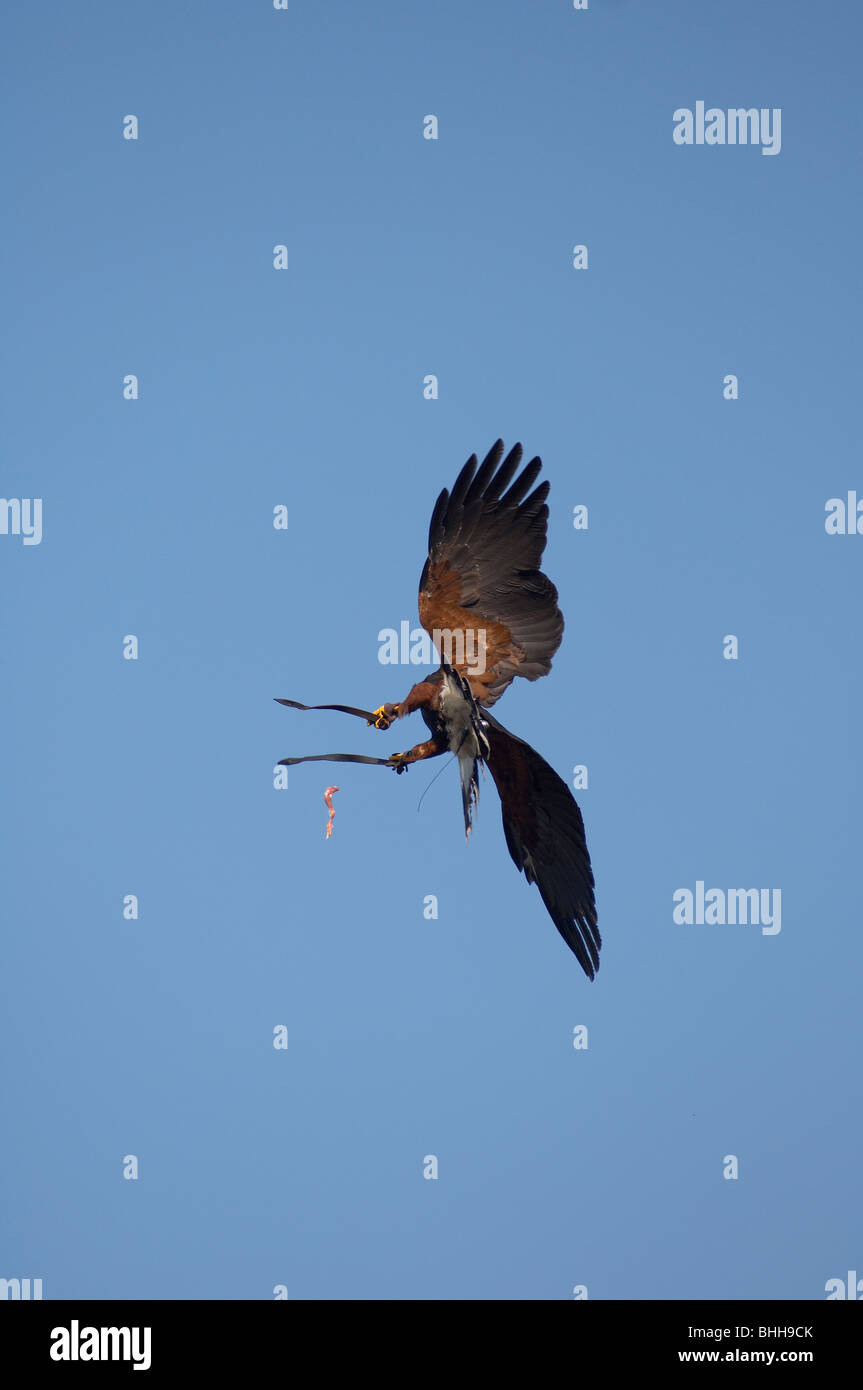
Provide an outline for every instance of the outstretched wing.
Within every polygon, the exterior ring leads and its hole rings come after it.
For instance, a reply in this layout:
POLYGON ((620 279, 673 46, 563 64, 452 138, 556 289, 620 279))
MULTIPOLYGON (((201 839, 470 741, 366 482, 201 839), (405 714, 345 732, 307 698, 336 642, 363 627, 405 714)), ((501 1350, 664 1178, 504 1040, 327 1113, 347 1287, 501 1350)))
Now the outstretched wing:
POLYGON ((467 679, 476 698, 485 706, 495 703, 517 674, 533 681, 547 673, 561 641, 564 625, 556 588, 539 569, 546 542, 548 481, 531 490, 541 469, 541 459, 532 459, 513 482, 524 452, 518 443, 503 460, 504 445, 499 439, 480 466, 475 455, 468 460, 450 492, 444 489, 436 503, 429 528, 429 554, 420 578, 419 613, 421 623, 441 651, 438 635, 451 633, 449 648, 440 654, 467 679))
POLYGON ((567 785, 532 747, 503 728, 489 713, 483 711, 490 747, 487 763, 501 798, 504 834, 510 855, 530 883, 536 883, 550 917, 591 980, 599 967, 600 935, 597 924, 593 876, 581 812, 567 785))

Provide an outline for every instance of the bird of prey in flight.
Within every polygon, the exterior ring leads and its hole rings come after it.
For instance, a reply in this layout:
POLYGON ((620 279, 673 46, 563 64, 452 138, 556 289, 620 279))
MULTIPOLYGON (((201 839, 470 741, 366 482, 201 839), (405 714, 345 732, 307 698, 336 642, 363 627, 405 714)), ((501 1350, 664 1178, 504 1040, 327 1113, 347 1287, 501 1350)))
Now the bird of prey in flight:
POLYGON ((370 763, 404 773, 410 764, 452 751, 458 759, 466 833, 470 831, 478 795, 478 768, 487 767, 500 795, 505 838, 510 855, 529 883, 535 883, 553 922, 591 980, 598 969, 601 941, 597 923, 593 877, 581 812, 566 783, 529 744, 506 730, 489 711, 517 675, 533 681, 548 673, 562 638, 564 624, 555 587, 540 569, 547 534, 549 482, 535 486, 542 462, 536 457, 519 472, 523 451, 519 443, 504 457, 504 444, 498 440, 480 465, 474 454, 461 470, 451 491, 441 491, 431 517, 427 557, 419 580, 419 618, 441 655, 441 667, 412 687, 402 700, 368 711, 345 705, 307 706, 285 698, 278 702, 296 709, 333 709, 361 717, 381 730, 419 710, 432 737, 386 759, 350 754, 329 754, 281 759, 283 766, 318 760, 370 763))

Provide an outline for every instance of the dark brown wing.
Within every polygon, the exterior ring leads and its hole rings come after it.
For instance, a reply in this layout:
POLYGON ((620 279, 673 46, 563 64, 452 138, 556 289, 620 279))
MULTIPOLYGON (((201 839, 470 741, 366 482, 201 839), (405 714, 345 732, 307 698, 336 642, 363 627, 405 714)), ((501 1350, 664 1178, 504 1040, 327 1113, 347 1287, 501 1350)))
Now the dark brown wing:
POLYGON ((599 967, 600 935, 597 924, 593 876, 581 812, 567 785, 532 747, 503 728, 491 715, 484 711, 490 748, 487 764, 501 797, 504 834, 511 857, 530 883, 535 882, 552 920, 591 980, 599 967))
POLYGON ((504 444, 498 440, 480 466, 475 455, 468 460, 450 492, 444 489, 435 506, 429 529, 429 554, 420 579, 419 614, 421 623, 436 643, 436 633, 453 633, 451 649, 440 654, 466 677, 476 698, 487 707, 495 702, 517 674, 533 681, 547 673, 561 641, 564 625, 556 588, 539 569, 546 542, 548 481, 531 490, 541 469, 541 460, 535 457, 514 480, 524 452, 518 443, 503 460, 504 444))

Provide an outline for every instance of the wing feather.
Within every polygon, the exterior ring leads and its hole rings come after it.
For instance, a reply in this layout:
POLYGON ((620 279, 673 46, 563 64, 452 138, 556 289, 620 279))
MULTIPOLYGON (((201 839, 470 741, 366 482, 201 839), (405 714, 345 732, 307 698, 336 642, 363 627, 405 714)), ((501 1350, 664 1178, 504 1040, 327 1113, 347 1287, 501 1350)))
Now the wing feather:
POLYGON ((593 875, 581 812, 566 783, 530 745, 513 735, 483 709, 489 743, 487 763, 501 799, 504 834, 510 855, 529 883, 536 883, 551 919, 591 980, 598 969, 601 939, 597 923, 593 875))
POLYGON ((557 604, 557 589, 539 569, 547 536, 549 483, 535 485, 542 463, 535 457, 519 472, 524 450, 519 443, 504 457, 504 443, 498 440, 480 465, 473 454, 459 474, 451 491, 443 490, 435 504, 429 530, 429 553, 420 579, 419 616, 430 635, 443 631, 462 635, 461 651, 475 656, 461 661, 457 651, 442 654, 466 677, 476 698, 486 706, 494 703, 518 674, 532 681, 547 673, 562 638, 564 622, 557 604), (467 632, 484 635, 484 666, 481 670, 476 646, 463 642, 467 632))

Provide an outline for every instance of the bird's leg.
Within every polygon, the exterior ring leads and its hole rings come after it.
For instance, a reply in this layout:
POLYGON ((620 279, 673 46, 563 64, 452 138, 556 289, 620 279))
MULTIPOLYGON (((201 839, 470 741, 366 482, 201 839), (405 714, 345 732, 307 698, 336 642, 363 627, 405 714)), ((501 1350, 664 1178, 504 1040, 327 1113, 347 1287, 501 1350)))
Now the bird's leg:
POLYGON ((395 719, 399 717, 400 705, 387 702, 377 709, 372 712, 373 717, 366 722, 380 730, 387 730, 395 719))
POLYGON ((373 712, 373 716, 368 722, 379 729, 385 730, 396 720, 408 715, 424 707, 435 704, 439 694, 439 686, 431 681, 423 681, 414 685, 403 700, 395 704, 386 703, 373 712))
POLYGON ((419 744, 403 753, 392 754, 390 758, 390 764, 399 774, 405 771, 410 763, 440 755, 448 751, 446 744, 442 744, 433 739, 419 744))

